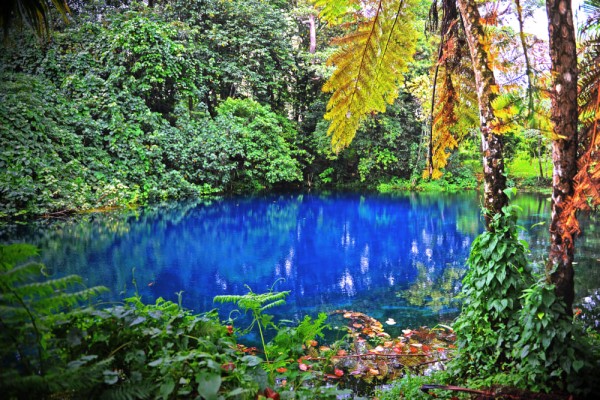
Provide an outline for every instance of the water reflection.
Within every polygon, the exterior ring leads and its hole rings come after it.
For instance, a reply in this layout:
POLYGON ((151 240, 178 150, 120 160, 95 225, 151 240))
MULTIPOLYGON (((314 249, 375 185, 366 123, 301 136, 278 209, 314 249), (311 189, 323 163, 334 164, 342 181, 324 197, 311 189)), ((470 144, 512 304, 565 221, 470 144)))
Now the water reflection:
MULTIPOLYGON (((84 276, 88 285, 105 285, 112 289, 111 301, 133 294, 134 269, 138 291, 149 301, 159 296, 176 301, 176 292, 183 290, 183 304, 197 311, 206 311, 215 307, 211 299, 218 294, 244 294, 246 283, 256 292, 267 291, 278 278, 285 278, 275 289, 292 291, 287 307, 273 310, 280 317, 289 319, 300 318, 305 314, 344 308, 365 312, 381 320, 392 318, 398 322, 397 328, 430 324, 455 316, 458 307, 452 301, 473 239, 483 228, 479 212, 479 201, 475 193, 387 196, 348 194, 285 194, 246 198, 228 198, 162 205, 134 211, 87 215, 51 224, 40 223, 20 228, 11 235, 12 239, 37 244, 42 250, 43 261, 58 274, 76 273, 84 276), (410 296, 397 296, 409 290, 410 296)), ((596 250, 600 242, 600 224, 587 217, 585 240, 579 240, 577 281, 580 298, 591 295, 590 291, 600 287, 596 250)), ((536 259, 542 264, 547 240, 547 226, 542 226, 549 216, 549 203, 545 197, 521 195, 516 201, 525 211, 523 225, 530 230, 522 234, 530 243, 536 259)))

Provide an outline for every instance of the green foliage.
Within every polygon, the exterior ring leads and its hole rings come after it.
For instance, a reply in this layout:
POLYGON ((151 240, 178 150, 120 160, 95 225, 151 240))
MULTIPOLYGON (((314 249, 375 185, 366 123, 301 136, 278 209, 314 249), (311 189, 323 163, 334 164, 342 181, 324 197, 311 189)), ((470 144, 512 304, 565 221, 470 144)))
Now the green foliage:
POLYGON ((504 214, 497 214, 491 219, 490 229, 476 238, 472 245, 468 261, 469 269, 463 281, 462 295, 464 298, 463 309, 455 324, 459 354, 452 364, 453 371, 462 376, 489 376, 502 372, 513 360, 511 355, 516 343, 519 329, 518 320, 518 312, 521 308, 521 294, 532 282, 532 277, 527 260, 527 244, 518 238, 517 214, 516 206, 504 207, 504 214))
MULTIPOLYGON (((442 383, 449 378, 445 372, 439 371, 429 375, 417 375, 408 373, 401 378, 393 382, 389 388, 376 390, 376 395, 379 400, 395 400, 400 399, 413 400, 428 400, 432 398, 432 394, 426 394, 421 389, 422 386, 428 384, 438 384, 442 383)), ((439 390, 435 392, 435 397, 441 399, 455 399, 456 393, 446 392, 439 390)))
POLYGON ((186 397, 194 393, 206 398, 217 398, 217 393, 229 393, 234 392, 246 397, 258 390, 258 385, 254 380, 262 374, 257 362, 253 357, 240 355, 237 351, 235 339, 219 321, 216 312, 194 315, 176 304, 159 298, 155 304, 145 305, 137 296, 125 300, 125 304, 92 313, 95 318, 84 318, 73 321, 69 327, 79 334, 79 344, 69 349, 72 354, 110 354, 113 358, 111 371, 105 372, 102 390, 105 396, 123 397, 123 392, 138 388, 145 388, 151 398, 163 398, 186 397))
POLYGON ((259 388, 258 382, 264 379, 265 373, 260 367, 261 359, 237 351, 235 338, 225 326, 221 325, 216 312, 198 315, 193 315, 176 304, 159 298, 155 304, 146 305, 137 297, 126 299, 124 304, 105 309, 77 308, 80 301, 96 295, 106 289, 96 288, 68 291, 69 287, 81 284, 81 278, 76 276, 53 279, 40 279, 44 266, 36 262, 21 263, 38 252, 34 247, 26 245, 0 246, 0 322, 2 326, 0 337, 2 366, 0 370, 0 388, 8 399, 28 397, 44 398, 51 395, 60 397, 129 399, 140 398, 167 398, 198 396, 213 400, 224 393, 241 398, 252 398, 259 388))
POLYGON ((462 295, 464 299, 463 309, 454 326, 457 332, 458 356, 450 365, 450 373, 458 377, 469 379, 471 385, 490 387, 496 385, 515 386, 534 391, 549 391, 558 389, 571 393, 586 394, 591 392, 595 386, 593 375, 594 355, 589 353, 589 346, 584 339, 581 330, 574 322, 561 299, 557 297, 553 287, 544 278, 536 282, 526 259, 527 245, 518 237, 516 205, 503 208, 504 214, 498 214, 493 217, 489 230, 477 237, 473 244, 468 262, 470 268, 463 282, 462 295))
POLYGON ((275 85, 283 98, 282 80, 275 84, 263 80, 285 75, 284 68, 291 68, 283 43, 287 36, 278 34, 287 26, 280 10, 270 9, 259 15, 251 11, 254 1, 239 0, 241 8, 219 1, 208 1, 211 7, 182 14, 183 2, 156 9, 134 6, 125 14, 112 7, 83 9, 72 24, 55 33, 53 41, 43 49, 24 36, 14 34, 0 57, 0 68, 2 72, 0 118, 0 217, 62 213, 92 208, 136 205, 152 201, 186 197, 232 190, 253 190, 302 179, 299 160, 305 156, 297 149, 295 129, 289 121, 252 100, 233 100, 218 107, 227 96, 211 99, 223 86, 244 81, 244 91, 256 89, 256 97, 282 108, 279 100, 273 100, 275 85), (247 65, 242 66, 239 52, 246 52, 253 63, 262 58, 257 70, 251 69, 254 77, 225 74, 227 63, 215 65, 215 57, 227 51, 232 71, 248 71, 247 65), (234 50, 214 38, 239 22, 234 37, 245 45, 234 50), (224 28, 218 17, 224 7, 237 18, 224 28), (207 111, 213 111, 214 120, 207 111))
POLYGON ((243 187, 256 189, 272 186, 277 183, 301 180, 300 166, 296 158, 301 153, 294 149, 295 131, 289 122, 279 117, 267 108, 252 100, 238 100, 230 98, 223 102, 217 109, 218 116, 215 122, 225 134, 225 139, 231 143, 231 147, 238 150, 229 156, 235 170, 237 185, 243 187))
POLYGON ((264 312, 268 309, 285 304, 285 298, 289 295, 290 291, 274 292, 273 288, 276 282, 267 293, 254 293, 247 285, 248 293, 244 295, 223 295, 214 297, 214 301, 220 303, 235 303, 239 308, 245 312, 250 311, 253 318, 251 325, 247 329, 248 333, 253 328, 255 324, 257 325, 266 359, 269 363, 268 351, 263 330, 269 327, 276 327, 272 320, 272 316, 264 312))
POLYGON ((54 329, 64 323, 67 315, 75 315, 74 310, 81 303, 107 290, 102 287, 84 288, 80 277, 71 275, 60 278, 44 279, 44 265, 27 260, 37 254, 37 248, 22 243, 6 246, 0 246, 0 341, 0 357, 2 364, 0 371, 0 389, 7 398, 26 396, 41 397, 50 392, 63 390, 75 382, 83 388, 92 386, 95 382, 92 376, 100 370, 106 367, 107 361, 95 361, 96 356, 79 360, 77 365, 68 363, 71 361, 61 349, 68 339, 57 336, 54 329), (77 290, 72 290, 78 286, 82 286, 77 290))
POLYGON ((556 296, 554 286, 547 283, 542 279, 524 291, 522 297, 523 307, 519 314, 519 321, 522 331, 513 351, 512 357, 516 360, 516 384, 525 386, 536 391, 543 390, 547 391, 558 387, 571 393, 588 394, 593 393, 598 384, 591 378, 594 374, 594 364, 589 352, 589 344, 585 343, 580 327, 574 324, 574 319, 570 317, 562 300, 556 296))

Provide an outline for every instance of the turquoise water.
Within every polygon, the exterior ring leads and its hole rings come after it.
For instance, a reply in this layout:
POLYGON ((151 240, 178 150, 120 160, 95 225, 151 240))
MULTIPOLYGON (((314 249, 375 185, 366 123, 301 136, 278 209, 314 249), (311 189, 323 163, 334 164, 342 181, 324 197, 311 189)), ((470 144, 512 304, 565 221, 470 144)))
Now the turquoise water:
MULTIPOLYGON (((286 305, 272 310, 277 318, 295 320, 324 311, 347 309, 366 313, 382 321, 392 318, 397 322, 390 330, 447 322, 456 316, 459 307, 452 297, 458 292, 471 242, 483 229, 479 208, 480 202, 475 191, 456 194, 412 194, 392 196, 350 193, 313 194, 288 193, 249 197, 235 197, 160 205, 137 210, 89 214, 63 221, 48 221, 21 227, 11 234, 11 241, 23 241, 38 245, 42 251, 42 260, 56 276, 71 273, 82 275, 87 285, 105 285, 112 291, 106 300, 117 301, 138 291, 147 302, 160 297, 176 302, 180 291, 185 306, 199 313, 218 307, 224 319, 232 308, 213 303, 214 295, 247 293, 246 284, 256 293, 271 289, 292 291, 286 305)), ((600 285, 600 222, 584 218, 585 234, 578 242, 577 287, 579 300, 596 302, 600 285)), ((528 230, 522 234, 531 244, 533 259, 541 262, 546 249, 549 202, 545 196, 521 194, 516 202, 524 209, 522 223, 528 230)))

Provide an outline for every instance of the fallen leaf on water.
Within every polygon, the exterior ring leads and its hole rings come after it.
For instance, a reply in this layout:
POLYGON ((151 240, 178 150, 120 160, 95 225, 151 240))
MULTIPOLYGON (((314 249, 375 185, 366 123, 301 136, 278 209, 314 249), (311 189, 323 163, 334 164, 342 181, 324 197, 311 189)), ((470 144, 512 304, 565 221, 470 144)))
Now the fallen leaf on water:
POLYGON ((393 318, 389 318, 386 320, 386 324, 391 325, 395 325, 396 323, 396 322, 393 318))

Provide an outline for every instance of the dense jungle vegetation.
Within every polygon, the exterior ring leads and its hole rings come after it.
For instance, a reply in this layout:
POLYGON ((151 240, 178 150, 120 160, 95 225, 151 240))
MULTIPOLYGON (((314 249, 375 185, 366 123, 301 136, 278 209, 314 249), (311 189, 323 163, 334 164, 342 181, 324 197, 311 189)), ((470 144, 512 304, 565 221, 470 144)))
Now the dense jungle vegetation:
POLYGON ((14 219, 223 193, 242 193, 265 189, 359 185, 381 190, 475 188, 482 182, 486 231, 474 241, 463 286, 463 310, 454 327, 407 331, 395 340, 385 333, 380 322, 356 311, 339 311, 349 322, 343 339, 321 346, 326 316, 308 317, 294 326, 273 322, 267 310, 285 303, 286 291, 218 297, 214 301, 234 303, 254 319, 248 330, 259 330, 262 348, 254 350, 236 342, 241 328, 219 321, 215 314, 193 315, 177 304, 160 299, 151 306, 136 296, 109 308, 79 306, 102 292, 102 288, 79 289, 82 280, 75 276, 44 280, 45 266, 30 260, 37 251, 26 245, 0 246, 2 392, 13 398, 245 398, 332 398, 375 394, 374 384, 404 379, 376 394, 416 399, 428 378, 415 377, 431 364, 450 368, 435 375, 435 382, 463 383, 487 389, 466 393, 497 398, 565 398, 572 394, 592 398, 598 391, 598 333, 582 329, 573 310, 573 265, 578 212, 600 206, 598 27, 598 1, 588 1, 589 17, 582 43, 576 42, 570 1, 547 0, 548 42, 524 32, 523 25, 540 6, 534 2, 417 1, 153 0, 95 0, 53 1, 12 0, 4 3, 0 20, 4 29, 0 62, 0 219, 14 219), (553 166, 549 259, 540 277, 527 260, 527 244, 518 238, 517 209, 509 204, 515 178, 543 187, 553 166), (273 340, 265 340, 265 329, 275 330, 273 340), (505 20, 515 14, 516 24, 505 20))
MULTIPOLYGON (((49 14, 52 32, 48 38, 35 37, 29 29, 16 25, 5 32, 0 59, 1 89, 0 216, 7 217, 48 214, 94 208, 142 204, 146 202, 225 192, 244 192, 281 187, 319 187, 335 185, 361 185, 384 190, 418 185, 427 160, 429 76, 435 39, 422 34, 429 2, 423 1, 417 8, 417 52, 399 95, 386 113, 375 113, 364 121, 349 149, 334 153, 326 133, 329 122, 322 120, 328 96, 320 90, 333 69, 325 62, 334 49, 330 42, 341 30, 319 21, 310 5, 302 2, 268 1, 169 1, 152 6, 126 1, 70 1, 69 24, 53 13, 49 14), (315 22, 316 50, 311 54, 308 20, 315 22)), ((461 116, 461 150, 451 156, 442 180, 434 182, 433 187, 476 187, 481 168, 476 131, 476 109, 472 107, 461 116)), ((514 171, 536 184, 540 172, 547 179, 549 171, 548 139, 534 131, 515 131, 510 137, 507 158, 514 161, 514 171)))

